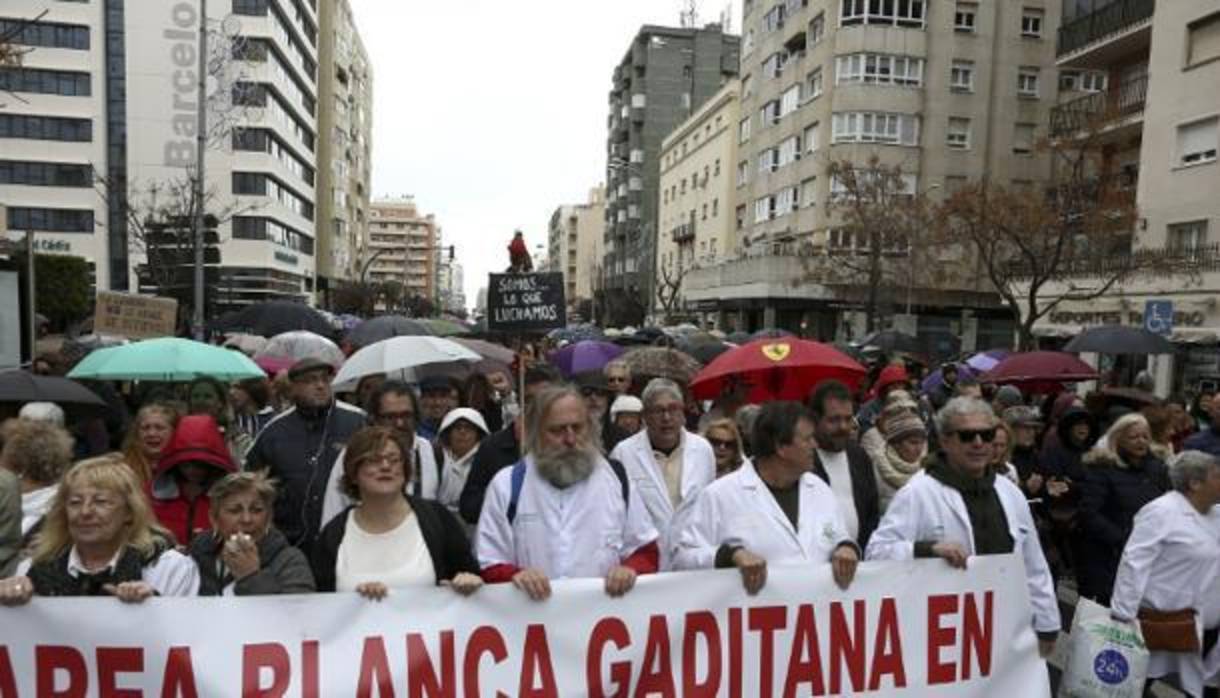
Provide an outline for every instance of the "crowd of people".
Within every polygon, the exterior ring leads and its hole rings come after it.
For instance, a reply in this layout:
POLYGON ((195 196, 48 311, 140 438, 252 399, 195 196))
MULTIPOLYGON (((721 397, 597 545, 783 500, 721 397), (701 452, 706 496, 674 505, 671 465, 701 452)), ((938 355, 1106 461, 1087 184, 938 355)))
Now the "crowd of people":
POLYGON ((375 601, 409 587, 443 585, 469 595, 485 584, 509 583, 537 602, 549 597, 554 579, 600 578, 608 596, 629 594, 639 576, 677 570, 736 568, 751 595, 765 586, 771 565, 829 565, 836 584, 848 589, 861 561, 937 558, 966 571, 971 556, 1014 553, 1023 558, 1031 608, 1030 624, 1046 657, 1064 626, 1056 588, 1065 583, 1153 637, 1164 614, 1191 613, 1194 639, 1186 652, 1149 641, 1152 677, 1172 675, 1191 696, 1214 695, 1220 676, 1220 506, 1220 400, 1160 401, 1139 410, 1114 409, 1068 391, 1042 395, 975 383, 946 364, 940 383, 925 391, 900 361, 879 366, 868 386, 856 389, 830 379, 811 387, 807 401, 744 404, 736 392, 708 405, 692 398, 686 385, 668 378, 635 376, 623 361, 566 379, 544 361, 531 363, 518 379, 496 369, 460 380, 439 374, 408 384, 382 375, 366 377, 342 400, 331 389, 336 367, 309 357, 276 378, 228 384, 204 377, 182 386, 104 386, 114 406, 103 415, 69 416, 55 403, 28 403, 0 431, 0 605, 22 605, 35 596, 109 595, 133 604, 151 596, 242 595, 351 591, 375 601))

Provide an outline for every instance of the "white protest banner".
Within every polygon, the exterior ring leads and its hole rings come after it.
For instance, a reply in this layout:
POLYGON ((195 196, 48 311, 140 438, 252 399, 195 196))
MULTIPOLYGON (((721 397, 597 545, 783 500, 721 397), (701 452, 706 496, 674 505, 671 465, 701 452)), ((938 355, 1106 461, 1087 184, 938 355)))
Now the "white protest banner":
POLYGON ((836 695, 914 697, 1050 696, 1045 664, 1038 660, 1021 560, 1011 555, 973 558, 968 572, 952 569, 942 561, 862 564, 851 589, 841 592, 830 579, 829 566, 771 569, 764 591, 747 597, 734 570, 643 576, 634 590, 619 600, 606 597, 600 579, 557 582, 551 600, 535 604, 509 585, 487 586, 467 600, 446 589, 399 590, 378 604, 347 594, 248 598, 154 599, 128 607, 113 599, 34 599, 27 607, 0 609, 0 696, 242 696, 248 698, 343 696, 463 697, 636 696, 732 697, 836 695))

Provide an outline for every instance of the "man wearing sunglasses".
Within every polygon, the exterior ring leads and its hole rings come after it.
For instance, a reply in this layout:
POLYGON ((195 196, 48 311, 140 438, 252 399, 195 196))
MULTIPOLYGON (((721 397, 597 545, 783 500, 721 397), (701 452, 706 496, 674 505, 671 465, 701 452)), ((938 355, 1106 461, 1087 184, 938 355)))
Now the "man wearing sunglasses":
POLYGON ((1041 656, 1049 656, 1062 625, 1052 579, 1025 496, 1016 485, 988 469, 998 422, 990 405, 977 398, 959 397, 950 400, 935 416, 941 450, 924 460, 924 469, 897 492, 867 547, 866 560, 908 560, 914 558, 940 557, 952 566, 965 570, 969 556, 1017 552, 1023 555, 1032 610, 1032 626, 1038 636, 1041 656))

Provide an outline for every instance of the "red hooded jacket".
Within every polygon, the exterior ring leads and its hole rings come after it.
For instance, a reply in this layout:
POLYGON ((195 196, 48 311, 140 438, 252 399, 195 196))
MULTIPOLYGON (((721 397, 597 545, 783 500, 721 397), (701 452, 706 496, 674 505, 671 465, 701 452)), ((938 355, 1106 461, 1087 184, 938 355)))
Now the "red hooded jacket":
POLYGON ((188 545, 194 534, 210 529, 210 504, 207 494, 202 494, 192 500, 182 493, 180 466, 188 463, 201 464, 215 470, 214 476, 209 478, 205 488, 217 479, 238 470, 232 459, 224 438, 213 417, 206 415, 191 415, 182 418, 170 440, 164 449, 148 485, 148 492, 153 510, 159 522, 171 531, 180 544, 188 545))
POLYGON ((876 398, 880 397, 887 387, 901 382, 903 389, 909 389, 909 376, 904 366, 897 364, 889 364, 882 369, 869 395, 870 398, 876 398))

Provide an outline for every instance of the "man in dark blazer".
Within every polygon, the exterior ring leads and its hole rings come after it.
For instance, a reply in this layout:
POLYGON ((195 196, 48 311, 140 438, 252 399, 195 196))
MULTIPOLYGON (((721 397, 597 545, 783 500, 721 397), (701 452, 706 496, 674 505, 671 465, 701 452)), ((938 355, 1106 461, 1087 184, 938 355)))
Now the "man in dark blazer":
POLYGON ((814 416, 817 447, 814 454, 813 472, 830 485, 835 494, 850 534, 863 549, 867 547, 868 541, 880 520, 879 496, 872 461, 868 455, 856 442, 854 436, 854 404, 851 392, 843 383, 829 379, 817 385, 809 400, 809 406, 814 416))

